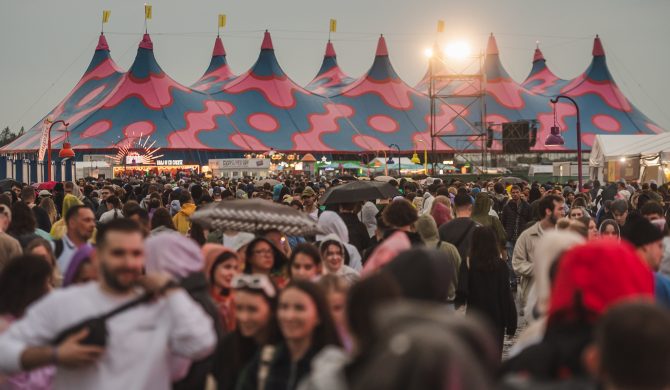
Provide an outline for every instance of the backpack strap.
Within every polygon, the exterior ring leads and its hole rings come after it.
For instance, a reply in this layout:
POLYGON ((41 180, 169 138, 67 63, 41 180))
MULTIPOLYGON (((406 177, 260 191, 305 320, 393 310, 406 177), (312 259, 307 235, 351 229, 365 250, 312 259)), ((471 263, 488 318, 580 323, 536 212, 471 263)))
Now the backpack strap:
POLYGON ((54 250, 54 254, 56 258, 59 258, 62 253, 63 253, 64 249, 64 243, 62 239, 56 239, 58 240, 54 240, 54 246, 55 246, 54 250))
POLYGON ((265 390, 265 385, 270 372, 271 364, 274 358, 276 350, 275 346, 271 345, 267 345, 262 348, 260 355, 260 363, 258 369, 257 376, 258 374, 257 382, 258 386, 257 389, 261 390, 265 390))

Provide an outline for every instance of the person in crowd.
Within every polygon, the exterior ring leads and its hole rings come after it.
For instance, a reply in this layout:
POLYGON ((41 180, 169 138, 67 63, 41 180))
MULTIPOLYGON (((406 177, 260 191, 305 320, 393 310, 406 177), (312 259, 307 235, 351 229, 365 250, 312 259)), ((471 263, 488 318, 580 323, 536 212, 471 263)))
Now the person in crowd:
POLYGON ((37 232, 38 231, 34 214, 27 204, 20 201, 12 204, 11 208, 12 218, 6 232, 20 242, 22 248, 25 248, 29 242, 36 238, 40 237, 37 232))
POLYGON ((362 259, 360 254, 356 247, 348 243, 349 237, 348 229, 338 214, 332 211, 324 211, 319 216, 317 224, 318 228, 324 233, 316 235, 316 241, 318 242, 322 241, 324 237, 330 234, 334 234, 338 236, 340 242, 342 242, 348 255, 348 266, 360 272, 362 268, 362 259))
MULTIPOLYGON (((370 201, 366 201, 363 205, 358 215, 362 223, 366 226, 369 238, 372 238, 375 234, 377 227, 377 215, 379 215, 379 210, 375 204, 370 201)), ((373 243, 370 241, 364 250, 370 247, 373 243)))
POLYGON ((12 216, 11 211, 9 206, 0 203, 0 270, 1 272, 4 266, 10 259, 23 253, 23 250, 18 240, 6 233, 6 231, 11 222, 12 216))
POLYGON ((275 284, 281 288, 288 282, 284 274, 284 268, 287 261, 286 257, 283 252, 278 249, 269 239, 258 237, 249 243, 246 249, 245 264, 244 273, 249 274, 262 274, 271 278, 275 284))
MULTIPOLYGON (((163 273, 168 275, 187 291, 191 298, 199 305, 209 318, 214 326, 217 336, 217 342, 223 338, 223 331, 217 307, 209 294, 209 286, 204 272, 205 260, 201 250, 193 241, 176 232, 164 232, 147 239, 145 244, 146 256, 146 263, 145 267, 147 273, 163 273)), ((203 358, 194 360, 173 356, 171 365, 172 369, 173 389, 205 389, 207 378, 213 364, 213 356, 207 356, 203 358)))
POLYGON ((539 206, 539 210, 543 218, 521 233, 516 243, 513 254, 512 261, 514 272, 521 277, 519 301, 521 309, 521 314, 523 317, 523 309, 526 305, 527 295, 534 276, 534 270, 533 261, 535 257, 535 246, 545 232, 554 229, 558 220, 564 216, 564 202, 561 197, 554 195, 545 195, 540 201, 539 206))
POLYGON ((581 217, 574 220, 580 223, 587 228, 587 234, 586 238, 589 240, 593 240, 599 238, 599 232, 594 218, 593 218, 587 213, 581 217))
POLYGON ((600 384, 600 388, 604 390, 637 389, 660 390, 670 388, 670 373, 667 368, 670 364, 670 337, 667 330, 670 326, 670 313, 650 303, 632 302, 619 304, 608 310, 596 326, 594 342, 584 354, 585 363, 590 373, 600 384))
MULTIPOLYGON (((49 224, 52 226, 58 219, 58 215, 55 204, 52 198, 50 197, 41 197, 41 200, 39 202, 39 207, 46 211, 49 220, 49 224)), ((50 232, 52 228, 48 228, 50 229, 44 231, 50 232)))
POLYGON ((322 260, 318 249, 312 243, 305 243, 299 245, 293 250, 289 259, 287 268, 290 280, 299 279, 310 280, 314 281, 320 277, 322 273, 322 260))
POLYGON ((219 244, 207 244, 203 248, 203 252, 206 264, 205 271, 208 277, 210 295, 217 306, 223 330, 226 334, 235 330, 235 308, 233 298, 232 280, 239 272, 239 261, 237 253, 219 244))
POLYGON ((284 341, 273 347, 264 347, 260 354, 256 356, 248 368, 248 375, 241 379, 238 389, 282 389, 295 390, 302 379, 308 376, 311 370, 311 362, 318 352, 328 345, 341 346, 323 291, 317 285, 309 281, 295 280, 290 283, 280 292, 277 313, 277 318, 284 341))
POLYGON ((66 232, 67 231, 66 216, 70 208, 77 205, 82 205, 82 202, 74 196, 70 194, 66 194, 63 199, 62 203, 62 207, 61 218, 53 224, 50 233, 52 239, 57 240, 62 239, 66 232))
POLYGON ((670 277, 660 273, 659 271, 664 252, 663 243, 664 236, 663 231, 641 215, 631 215, 628 219, 622 230, 622 238, 634 245, 642 261, 650 267, 654 272, 655 297, 658 302, 667 308, 670 308, 670 277))
POLYGON ((196 206, 194 203, 190 193, 186 190, 180 192, 179 199, 180 208, 173 218, 173 222, 177 231, 184 235, 187 235, 191 227, 190 217, 196 210, 196 206))
POLYGON ((355 247, 358 251, 360 253, 369 246, 370 237, 368 233, 366 225, 358 219, 357 215, 361 208, 360 203, 343 203, 339 205, 339 215, 347 228, 349 237, 348 242, 355 247))
POLYGON ((433 217, 438 227, 452 220, 453 216, 451 201, 447 196, 440 195, 435 197, 432 206, 431 210, 429 214, 433 217))
POLYGON ((471 218, 473 208, 472 199, 467 194, 459 193, 454 197, 454 206, 456 214, 456 218, 443 225, 439 226, 439 231, 440 239, 448 242, 456 246, 462 259, 467 259, 470 246, 472 232, 478 224, 471 218))
POLYGON ((346 308, 346 298, 350 285, 342 278, 336 275, 328 274, 319 279, 317 283, 325 293, 327 302, 341 343, 345 351, 351 352, 352 346, 351 337, 348 330, 345 316, 346 308))
POLYGON ((121 200, 117 197, 113 195, 107 198, 106 203, 107 210, 100 216, 99 221, 101 223, 105 223, 111 220, 124 217, 122 210, 121 200))
POLYGON ((666 218, 664 217, 665 213, 662 205, 655 201, 648 201, 640 210, 640 214, 651 222, 660 229, 662 230, 664 236, 663 239, 663 246, 664 250, 659 271, 662 275, 670 276, 670 236, 669 234, 670 230, 668 226, 666 218))
POLYGON ((96 220, 100 219, 103 213, 107 212, 109 210, 107 206, 107 199, 111 196, 115 194, 113 186, 107 185, 102 187, 100 191, 100 202, 95 213, 96 220))
POLYGON ((616 199, 611 203, 610 209, 613 218, 621 230, 624 227, 629 213, 628 210, 628 204, 626 200, 622 199, 616 199))
POLYGON ((418 219, 418 215, 417 211, 411 203, 404 198, 398 197, 398 199, 394 200, 383 209, 382 216, 386 225, 390 227, 389 231, 386 233, 387 235, 396 230, 404 232, 413 243, 418 244, 423 244, 420 235, 416 233, 414 224, 418 219))
POLYGON ((39 237, 31 241, 26 247, 23 254, 30 255, 35 255, 44 258, 51 266, 53 270, 52 279, 51 278, 52 287, 60 287, 63 282, 63 277, 58 269, 55 255, 51 243, 46 239, 39 237))
POLYGON ((542 388, 541 385, 562 384, 568 388, 583 388, 569 384, 573 381, 581 381, 589 376, 582 357, 584 350, 593 340, 593 327, 609 307, 625 300, 653 300, 654 283, 653 276, 648 267, 640 259, 634 248, 628 244, 609 240, 596 240, 572 248, 562 255, 556 268, 548 312, 546 329, 542 341, 523 350, 516 356, 503 363, 503 382, 512 385, 508 388, 542 388))
POLYGON ((278 296, 278 290, 267 276, 258 274, 254 275, 242 275, 234 276, 232 283, 234 296, 236 323, 236 330, 226 335, 216 352, 213 370, 213 375, 217 382, 217 388, 221 390, 230 390, 235 389, 238 383, 247 376, 254 376, 258 374, 246 367, 264 347, 278 344, 282 339, 276 315, 278 296))
POLYGON ((537 245, 536 254, 534 263, 535 271, 535 277, 529 291, 526 306, 524 312, 528 324, 518 336, 514 344, 509 351, 509 356, 515 356, 522 350, 541 341, 545 332, 552 287, 555 277, 555 273, 562 255, 568 250, 585 242, 583 237, 572 231, 557 230, 548 232, 541 237, 537 245))
POLYGON ((157 234, 161 232, 168 231, 175 231, 176 228, 170 215, 168 210, 162 207, 155 210, 154 214, 151 220, 151 235, 157 234))
POLYGON ((579 206, 573 206, 570 210, 567 216, 571 219, 579 219, 583 217, 587 214, 583 208, 579 206))
POLYGON ((46 211, 40 207, 35 207, 37 206, 36 201, 35 190, 30 186, 25 186, 21 191, 21 201, 29 207, 32 211, 37 224, 37 228, 41 229, 42 231, 49 232, 52 224, 46 211))
POLYGON ((621 235, 620 231, 621 231, 620 227, 616 221, 612 219, 607 219, 602 222, 600 226, 599 233, 600 237, 607 238, 613 238, 618 240, 621 235))
POLYGON ((78 248, 75 252, 63 276, 63 287, 67 287, 73 285, 87 283, 91 281, 99 280, 97 267, 93 263, 92 258, 93 246, 87 243, 78 248))
POLYGON ((439 303, 445 306, 454 304, 449 301, 449 289, 455 277, 453 267, 453 261, 442 251, 420 247, 402 251, 380 269, 387 272, 394 278, 401 290, 403 297, 410 299, 439 303))
MULTIPOLYGON (((69 263, 77 249, 88 242, 93 236, 95 229, 95 221, 93 211, 81 204, 77 204, 69 208, 64 218, 66 225, 66 232, 62 238, 54 240, 54 252, 57 258, 57 264, 62 273, 68 270, 69 263)), ((68 202, 67 197, 64 202, 68 202)))
POLYGON ((519 237, 526 227, 533 219, 533 214, 531 206, 521 195, 521 190, 519 186, 515 185, 510 188, 510 200, 502 207, 500 215, 500 220, 505 230, 507 242, 506 241, 507 260, 507 264, 510 271, 510 282, 514 293, 516 291, 517 283, 517 278, 512 264, 513 252, 519 237))
POLYGON ((473 231, 471 248, 468 259, 469 263, 469 274, 467 304, 467 314, 476 313, 482 314, 493 325, 495 338, 501 357, 503 350, 504 335, 513 336, 517 328, 517 314, 513 296, 510 289, 509 280, 509 271, 501 255, 501 249, 494 229, 489 226, 477 226, 473 231))
POLYGON ((501 253, 504 259, 507 259, 506 242, 507 244, 506 234, 502 224, 497 216, 489 215, 492 208, 493 201, 490 194, 481 192, 476 196, 472 214, 472 220, 483 226, 491 226, 496 234, 496 239, 499 244, 501 253))
POLYGON ((126 388, 169 389, 171 376, 170 357, 174 354, 197 360, 210 354, 215 347, 216 337, 211 320, 195 302, 181 288, 170 288, 170 278, 163 274, 142 274, 144 263, 144 243, 140 227, 135 222, 125 219, 117 219, 106 224, 99 230, 95 255, 101 277, 99 281, 52 292, 34 304, 24 318, 11 325, 0 337, 0 372, 12 374, 21 371, 27 371, 55 364, 57 368, 54 387, 58 389, 81 388, 112 389, 126 388), (138 283, 149 292, 162 292, 163 297, 139 307, 135 306, 105 321, 108 333, 105 341, 103 335, 93 335, 85 327, 64 337, 63 341, 55 342, 63 332, 93 317, 104 314, 141 296, 137 288, 138 283))
POLYGON ((323 262, 323 274, 334 274, 344 279, 348 285, 355 283, 360 277, 360 273, 351 267, 346 265, 346 258, 347 254, 344 245, 336 234, 331 234, 326 236, 321 240, 319 248, 320 256, 323 262))
MULTIPOLYGON (((52 266, 41 257, 32 255, 19 256, 8 262, 6 266, 0 273, 0 336, 4 333, 12 324, 24 317, 29 306, 50 292, 52 287, 51 279, 53 270, 52 266)), ((0 389, 51 389, 53 385, 53 380, 55 373, 55 367, 49 364, 34 370, 26 370, 6 377, 0 376, 0 389)), ((10 352, 4 348, 2 354, 10 352)))
POLYGON ((98 204, 93 196, 94 189, 95 188, 91 185, 88 184, 83 186, 83 196, 81 199, 83 204, 88 207, 92 209, 92 210, 95 214, 97 212, 98 204))

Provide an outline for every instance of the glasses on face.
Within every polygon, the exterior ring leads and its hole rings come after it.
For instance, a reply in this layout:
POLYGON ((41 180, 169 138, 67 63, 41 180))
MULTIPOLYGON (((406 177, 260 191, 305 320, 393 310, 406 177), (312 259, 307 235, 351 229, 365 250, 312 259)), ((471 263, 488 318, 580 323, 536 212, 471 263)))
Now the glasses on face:
POLYGON ((233 289, 248 289, 262 291, 267 297, 274 298, 276 295, 276 290, 268 277, 264 275, 254 274, 256 275, 246 275, 236 275, 233 279, 231 285, 233 289))
POLYGON ((142 256, 143 252, 141 249, 128 250, 120 248, 110 249, 110 254, 114 257, 121 257, 130 255, 130 256, 134 257, 138 257, 142 256))

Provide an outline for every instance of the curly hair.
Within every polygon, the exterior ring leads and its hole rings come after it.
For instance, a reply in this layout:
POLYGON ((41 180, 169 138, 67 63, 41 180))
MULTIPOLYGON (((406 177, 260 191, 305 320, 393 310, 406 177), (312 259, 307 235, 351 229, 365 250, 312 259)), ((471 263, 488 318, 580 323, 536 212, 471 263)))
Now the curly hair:
POLYGON ((398 228, 411 225, 418 220, 418 212, 410 202, 405 199, 399 199, 392 202, 392 203, 385 207, 382 213, 382 217, 385 223, 392 227, 398 228))

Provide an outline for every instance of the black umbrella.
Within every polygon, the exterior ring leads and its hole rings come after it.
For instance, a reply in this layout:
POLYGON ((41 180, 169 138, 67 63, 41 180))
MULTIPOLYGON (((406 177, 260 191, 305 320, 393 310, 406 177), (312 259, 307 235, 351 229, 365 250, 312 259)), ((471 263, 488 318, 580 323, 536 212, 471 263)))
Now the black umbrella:
POLYGON ((277 230, 288 235, 306 236, 321 233, 313 219, 309 215, 296 210, 289 206, 275 203, 267 200, 257 199, 238 199, 211 204, 195 212, 190 219, 206 228, 214 229, 256 233, 262 231, 277 230))
POLYGON ((397 189, 391 185, 385 182, 371 181, 357 181, 330 188, 319 201, 322 204, 331 204, 357 202, 361 201, 392 198, 401 195, 397 189))

